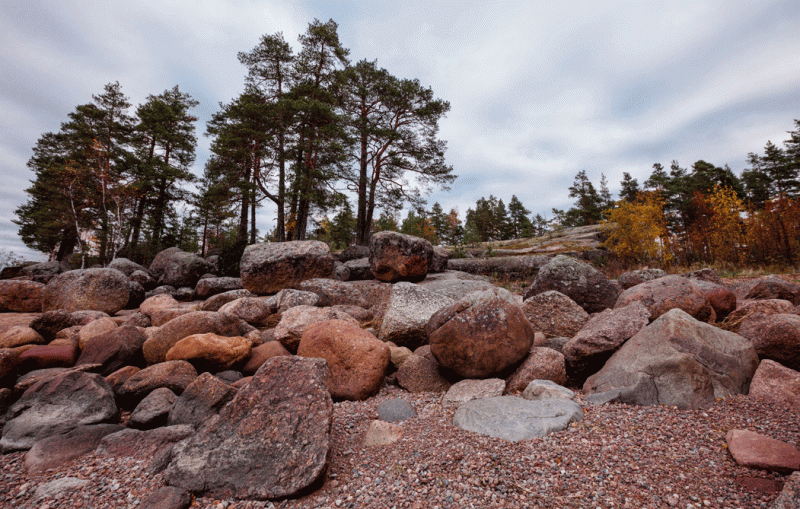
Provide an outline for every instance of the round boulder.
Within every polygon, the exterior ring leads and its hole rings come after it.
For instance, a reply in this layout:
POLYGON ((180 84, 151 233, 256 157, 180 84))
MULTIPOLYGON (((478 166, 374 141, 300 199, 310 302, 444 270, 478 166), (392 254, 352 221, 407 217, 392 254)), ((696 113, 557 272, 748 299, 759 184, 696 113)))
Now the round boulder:
POLYGON ((382 281, 391 282, 403 281, 418 282, 424 280, 433 258, 433 248, 430 242, 421 238, 390 231, 382 231, 371 236, 369 245, 370 251, 369 259, 370 269, 375 278, 382 281))
POLYGON ((639 284, 623 292, 617 301, 616 308, 621 308, 629 305, 636 301, 641 302, 650 312, 650 320, 653 321, 672 309, 681 309, 698 320, 707 321, 712 315, 713 309, 710 305, 704 292, 691 280, 680 276, 672 275, 639 284))
POLYGON ((214 372, 223 371, 248 358, 253 344, 250 340, 240 336, 226 337, 211 333, 195 334, 182 339, 175 344, 166 354, 166 361, 179 360, 185 360, 197 367, 199 371, 209 371, 214 372))
POLYGON ((606 276, 590 265, 570 256, 558 255, 540 268, 533 283, 524 293, 524 299, 526 300, 535 295, 551 290, 557 291, 565 295, 577 303, 588 313, 598 312, 614 306, 619 294, 619 287, 608 280, 606 276))
POLYGON ((115 269, 101 268, 68 271, 56 276, 47 283, 44 290, 42 309, 44 311, 63 309, 71 312, 81 310, 97 310, 112 315, 125 307, 129 299, 129 288, 127 276, 115 269))

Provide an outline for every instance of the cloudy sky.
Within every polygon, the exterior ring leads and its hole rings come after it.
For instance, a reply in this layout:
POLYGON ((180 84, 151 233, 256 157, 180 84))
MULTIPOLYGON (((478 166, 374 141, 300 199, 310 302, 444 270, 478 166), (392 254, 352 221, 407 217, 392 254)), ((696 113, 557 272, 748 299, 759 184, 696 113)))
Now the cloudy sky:
MULTIPOLYGON (((596 186, 604 173, 615 196, 624 171, 644 182, 654 164, 678 160, 685 168, 700 159, 741 172, 749 152, 761 152, 768 139, 780 144, 800 114, 800 1, 558 2, 553 1, 327 2, 231 1, 4 1, 0 2, 0 197, 0 248, 33 257, 18 238, 13 211, 27 199, 24 191, 33 175, 25 166, 40 135, 57 131, 70 112, 103 91, 104 84, 118 80, 134 106, 176 84, 198 100, 198 135, 220 102, 228 102, 242 91, 245 68, 238 63, 237 52, 253 49, 262 35, 280 32, 297 49, 297 38, 314 18, 338 22, 340 39, 353 60, 373 60, 399 78, 415 78, 451 104, 451 111, 441 123, 440 137, 448 143, 447 160, 459 177, 449 193, 433 193, 428 200, 464 212, 482 196, 496 195, 507 203, 513 194, 535 213, 551 217, 551 208, 569 208, 568 188, 577 172, 585 170, 596 186)), ((201 136, 194 172, 199 175, 208 156, 209 140, 201 136)), ((271 230, 274 211, 265 208, 260 216, 260 231, 271 230)))

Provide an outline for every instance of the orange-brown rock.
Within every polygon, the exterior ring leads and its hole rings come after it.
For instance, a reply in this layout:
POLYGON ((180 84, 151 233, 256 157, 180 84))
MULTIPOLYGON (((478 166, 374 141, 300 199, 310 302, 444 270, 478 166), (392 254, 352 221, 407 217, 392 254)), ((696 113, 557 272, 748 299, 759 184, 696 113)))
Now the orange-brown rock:
POLYGON ((42 304, 45 285, 39 282, 19 280, 2 280, 0 283, 0 312, 8 311, 25 313, 42 311, 42 304))
POLYGON ((383 231, 373 234, 369 243, 370 253, 369 257, 370 269, 375 278, 381 281, 390 282, 404 281, 417 282, 422 281, 426 276, 433 257, 433 248, 430 242, 421 238, 390 231, 383 231))
POLYGON ((100 318, 89 323, 83 326, 78 333, 78 341, 79 347, 82 351, 90 339, 92 338, 112 331, 118 327, 116 322, 110 318, 100 318))
POLYGON ((13 326, 0 334, 0 348, 11 348, 28 344, 43 344, 45 341, 41 335, 29 327, 25 326, 13 326))
POLYGON ((279 341, 291 352, 296 352, 304 331, 310 324, 331 320, 343 320, 351 323, 357 327, 358 322, 347 313, 330 308, 321 308, 301 305, 289 309, 281 316, 281 320, 275 328, 274 335, 275 339, 279 341))
POLYGON ((180 340, 168 351, 165 357, 167 361, 180 360, 188 361, 197 367, 199 371, 210 371, 214 372, 223 371, 246 359, 250 356, 252 344, 250 340, 240 336, 227 337, 211 333, 191 335, 180 340))
POLYGON ((546 347, 537 347, 532 347, 528 356, 514 373, 507 381, 505 391, 509 394, 520 393, 525 390, 529 383, 534 380, 549 380, 560 385, 565 385, 567 381, 566 367, 566 363, 564 355, 557 351, 546 347))
POLYGON ((263 363, 273 357, 280 356, 286 356, 293 355, 278 341, 269 341, 269 342, 262 344, 251 349, 250 356, 241 371, 245 374, 254 374, 263 363))

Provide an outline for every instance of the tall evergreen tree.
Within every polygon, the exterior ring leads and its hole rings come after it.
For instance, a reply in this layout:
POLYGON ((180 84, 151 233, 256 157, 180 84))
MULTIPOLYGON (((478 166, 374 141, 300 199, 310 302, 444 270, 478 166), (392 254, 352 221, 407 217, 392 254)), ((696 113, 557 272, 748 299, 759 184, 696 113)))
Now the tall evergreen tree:
POLYGON ((634 201, 640 191, 638 181, 631 176, 629 172, 624 172, 622 181, 620 182, 621 186, 620 193, 620 199, 630 202, 634 201))
POLYGON ((573 185, 569 187, 569 197, 577 199, 575 206, 566 212, 566 226, 583 226, 597 224, 601 218, 601 210, 602 202, 600 197, 595 188, 587 176, 585 170, 581 170, 575 177, 573 185))
POLYGON ((533 235, 533 225, 528 217, 531 211, 525 208, 516 196, 513 194, 508 206, 509 219, 513 238, 518 239, 522 237, 528 237, 533 235))

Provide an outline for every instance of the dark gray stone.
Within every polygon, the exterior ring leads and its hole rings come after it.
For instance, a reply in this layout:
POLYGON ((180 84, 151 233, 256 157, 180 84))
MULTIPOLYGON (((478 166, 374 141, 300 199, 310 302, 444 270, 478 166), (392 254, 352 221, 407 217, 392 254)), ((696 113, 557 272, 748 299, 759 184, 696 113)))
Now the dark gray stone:
POLYGON ((395 398, 383 402, 376 408, 380 419, 387 422, 399 422, 411 418, 416 417, 417 414, 412 405, 403 399, 395 398))

